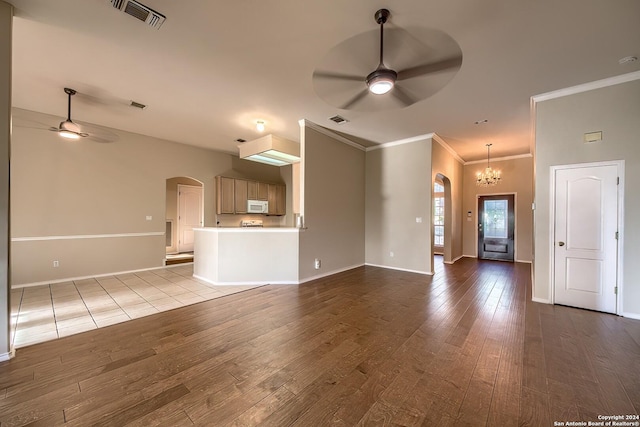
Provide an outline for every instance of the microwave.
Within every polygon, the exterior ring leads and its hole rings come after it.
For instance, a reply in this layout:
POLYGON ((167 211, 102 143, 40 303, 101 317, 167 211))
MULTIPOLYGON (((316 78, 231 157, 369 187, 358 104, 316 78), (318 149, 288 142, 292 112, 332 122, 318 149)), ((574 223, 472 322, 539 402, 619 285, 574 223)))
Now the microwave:
POLYGON ((256 200, 248 200, 247 203, 247 212, 250 213, 268 213, 268 201, 256 200))

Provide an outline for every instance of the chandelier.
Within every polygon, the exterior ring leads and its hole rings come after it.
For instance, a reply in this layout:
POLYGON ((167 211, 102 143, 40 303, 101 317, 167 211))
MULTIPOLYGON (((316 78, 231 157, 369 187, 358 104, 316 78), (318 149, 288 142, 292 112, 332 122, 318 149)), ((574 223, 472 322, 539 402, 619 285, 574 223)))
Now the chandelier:
POLYGON ((479 186, 483 186, 485 187, 498 184, 501 179, 501 171, 490 168, 490 148, 492 144, 486 144, 487 148, 487 165, 486 169, 482 172, 478 172, 476 184, 479 186))

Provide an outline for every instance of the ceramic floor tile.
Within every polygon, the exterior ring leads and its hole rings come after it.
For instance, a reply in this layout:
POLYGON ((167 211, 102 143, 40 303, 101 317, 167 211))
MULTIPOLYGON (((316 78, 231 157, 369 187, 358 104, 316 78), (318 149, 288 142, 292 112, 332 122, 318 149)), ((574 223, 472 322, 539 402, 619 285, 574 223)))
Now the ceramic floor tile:
POLYGON ((130 273, 93 279, 85 279, 74 282, 67 282, 28 288, 20 288, 11 290, 11 331, 15 348, 81 332, 180 307, 248 289, 253 286, 215 287, 193 278, 193 264, 134 274, 130 273))
POLYGON ((120 307, 100 312, 92 312, 91 315, 93 319, 96 323, 103 320, 107 319, 111 317, 116 317, 124 315, 126 316, 127 315, 120 307))
POLYGON ((69 327, 65 328, 59 328, 58 333, 59 337, 63 337, 72 335, 91 330, 98 329, 95 323, 92 322, 90 323, 75 324, 69 327))
POLYGON ((125 322, 131 320, 131 319, 128 315, 124 314, 121 315, 107 318, 103 319, 98 319, 95 321, 98 327, 102 328, 103 327, 109 326, 115 324, 125 322))
POLYGON ((59 338, 57 331, 52 332, 48 332, 40 334, 32 334, 27 331, 17 331, 14 337, 14 347, 19 348, 34 344, 51 340, 59 338))

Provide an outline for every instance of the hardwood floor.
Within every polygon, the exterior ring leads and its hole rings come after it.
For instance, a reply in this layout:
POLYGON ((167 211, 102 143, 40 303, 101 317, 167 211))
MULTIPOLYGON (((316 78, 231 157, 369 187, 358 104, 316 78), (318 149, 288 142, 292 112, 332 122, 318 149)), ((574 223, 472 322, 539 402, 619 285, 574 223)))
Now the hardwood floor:
POLYGON ((530 265, 463 259, 452 265, 439 264, 434 277, 366 266, 298 286, 267 286, 18 350, 16 358, 0 365, 0 426, 84 426, 161 425, 250 426, 399 425, 454 426, 551 426, 556 421, 598 421, 598 415, 638 414, 640 410, 640 321, 560 306, 531 303, 530 265))

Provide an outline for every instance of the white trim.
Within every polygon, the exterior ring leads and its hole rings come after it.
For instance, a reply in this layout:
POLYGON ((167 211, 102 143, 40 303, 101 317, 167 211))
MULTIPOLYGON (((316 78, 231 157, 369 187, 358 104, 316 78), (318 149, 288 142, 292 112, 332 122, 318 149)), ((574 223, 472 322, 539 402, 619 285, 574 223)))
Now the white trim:
POLYGON ((11 238, 11 242, 37 241, 60 240, 90 239, 107 238, 139 237, 160 236, 164 236, 166 232, 160 232, 134 233, 107 234, 87 235, 74 235, 46 236, 24 237, 17 237, 11 238))
POLYGON ((447 151, 460 163, 464 165, 466 164, 462 158, 457 154, 457 152, 438 135, 434 133, 432 139, 439 143, 443 148, 447 151))
POLYGON ((412 137, 385 143, 365 148, 367 152, 390 147, 406 144, 422 141, 429 139, 433 139, 434 133, 429 133, 427 134, 419 135, 412 137))
MULTIPOLYGON (((505 161, 524 158, 531 158, 534 156, 530 153, 526 153, 528 154, 515 155, 496 158, 491 158, 491 162, 505 161)), ((477 160, 465 162, 463 163, 465 166, 470 165, 484 163, 486 163, 487 159, 482 159, 484 160, 477 160)))
POLYGON ((12 285, 10 289, 16 289, 40 286, 79 280, 113 276, 148 271, 156 270, 160 269, 182 267, 191 263, 180 263, 176 264, 170 265, 165 265, 157 267, 153 267, 135 270, 98 274, 76 277, 60 279, 57 279, 49 281, 36 282, 24 284, 12 285))
POLYGON ((552 301, 548 299, 539 298, 535 297, 532 297, 532 301, 534 302, 546 304, 552 304, 552 301))
POLYGON ((374 264, 370 263, 365 263, 366 266, 369 266, 381 268, 394 270, 407 272, 420 274, 425 275, 433 276, 434 274, 433 272, 429 272, 417 270, 408 269, 383 265, 374 264))
POLYGON ((469 258, 476 258, 477 260, 477 255, 463 254, 462 257, 469 258))
POLYGON ((302 127, 307 127, 336 140, 352 147, 362 151, 366 151, 365 147, 343 136, 336 133, 329 129, 325 128, 310 121, 306 119, 299 120, 299 125, 302 127))
POLYGON ((0 354, 0 362, 8 361, 13 358, 15 357, 15 350, 12 346, 10 352, 0 354))
POLYGON ((456 262, 464 257, 465 257, 465 255, 461 255, 450 261, 443 261, 443 263, 448 265, 452 265, 456 262))
POLYGON ((198 280, 202 281, 215 286, 254 286, 279 285, 296 285, 299 284, 295 281, 255 281, 233 282, 218 282, 210 280, 198 275, 194 274, 193 277, 198 280))
MULTIPOLYGON (((550 304, 554 304, 555 288, 555 258, 554 254, 555 246, 555 197, 556 171, 560 170, 584 168, 608 166, 616 166, 618 174, 619 184, 617 185, 618 219, 617 261, 616 266, 617 282, 618 292, 616 296, 616 310, 615 314, 622 315, 622 306, 624 301, 623 294, 623 265, 624 257, 623 250, 624 246, 623 242, 624 236, 624 192, 625 160, 611 160, 610 161, 579 163, 550 166, 549 212, 549 285, 548 287, 550 304)), ((640 72, 638 72, 638 78, 640 78, 640 72)))
POLYGON ((629 73, 603 79, 558 90, 532 96, 531 98, 535 103, 580 93, 615 85, 640 79, 640 71, 637 71, 629 73))
POLYGON ((640 320, 640 314, 637 313, 623 312, 622 311, 621 316, 632 319, 640 320))
POLYGON ((339 269, 313 276, 309 277, 303 279, 298 281, 298 284, 302 284, 311 281, 325 277, 336 274, 346 271, 361 267, 367 264, 356 264, 354 265, 339 269))
POLYGON ((532 264, 534 263, 530 260, 520 260, 516 259, 515 261, 514 259, 514 262, 530 264, 532 264))

